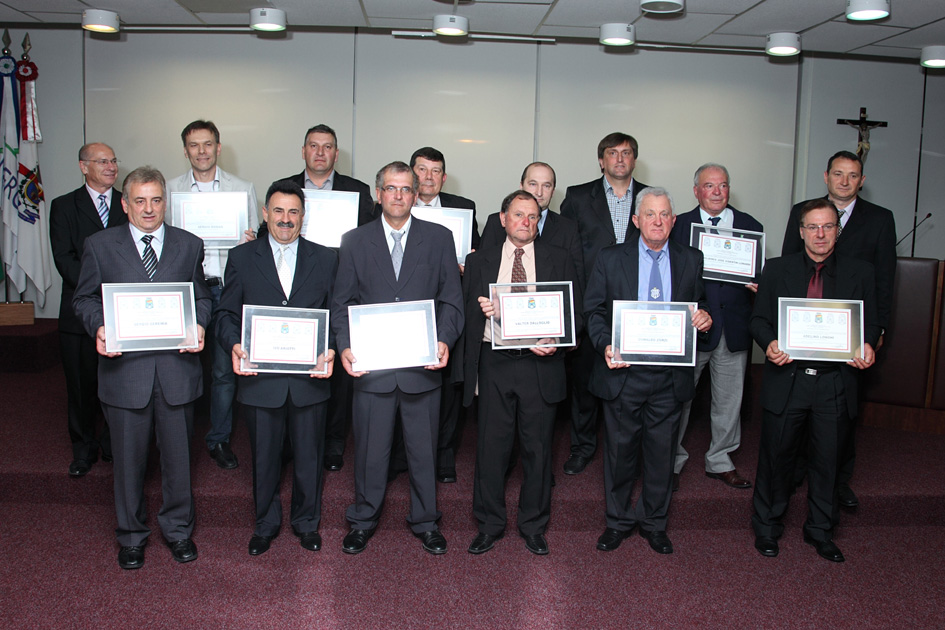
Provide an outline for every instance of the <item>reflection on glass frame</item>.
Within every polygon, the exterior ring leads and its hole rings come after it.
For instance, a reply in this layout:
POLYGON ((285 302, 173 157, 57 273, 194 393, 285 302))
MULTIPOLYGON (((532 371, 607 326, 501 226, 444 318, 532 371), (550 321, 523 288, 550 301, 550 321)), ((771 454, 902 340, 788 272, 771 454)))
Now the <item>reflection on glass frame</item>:
POLYGON ((124 352, 191 349, 198 347, 197 328, 193 283, 102 283, 103 310, 107 352, 124 352))
POLYGON ((241 345, 249 357, 241 360, 240 370, 247 372, 274 373, 327 374, 328 366, 324 359, 328 349, 328 338, 329 310, 244 305, 242 312, 242 328, 241 345))
POLYGON ((728 228, 694 223, 691 227, 690 245, 702 251, 704 256, 703 279, 721 281, 739 284, 758 283, 765 261, 765 234, 761 232, 728 228))
POLYGON ((691 321, 692 314, 699 306, 695 303, 673 302, 627 301, 614 300, 613 305, 612 334, 613 362, 640 365, 696 366, 696 330, 691 321))
POLYGON ((572 282, 547 282, 490 284, 490 294, 497 314, 490 321, 493 349, 511 349, 541 346, 567 347, 575 345, 575 335, 573 295, 572 282))
POLYGON ((863 302, 858 300, 809 299, 805 298, 779 298, 778 311, 778 347, 793 359, 842 362, 851 361, 856 356, 862 357, 864 343, 863 302))
POLYGON ((305 200, 305 211, 301 236, 310 241, 329 247, 340 248, 342 235, 358 226, 359 192, 309 189, 303 189, 305 200))
POLYGON ((411 209, 411 214, 419 219, 447 227, 452 233, 458 263, 463 264, 470 251, 474 211, 470 209, 449 208, 443 207, 416 206, 411 209))
POLYGON ((350 348, 356 360, 352 367, 356 371, 366 371, 435 365, 440 361, 437 357, 437 339, 435 305, 434 300, 423 300, 365 305, 348 306, 349 320, 350 348))
POLYGON ((228 249, 238 244, 248 228, 247 221, 249 198, 247 191, 219 192, 170 192, 172 225, 192 233, 204 240, 205 249, 228 249))

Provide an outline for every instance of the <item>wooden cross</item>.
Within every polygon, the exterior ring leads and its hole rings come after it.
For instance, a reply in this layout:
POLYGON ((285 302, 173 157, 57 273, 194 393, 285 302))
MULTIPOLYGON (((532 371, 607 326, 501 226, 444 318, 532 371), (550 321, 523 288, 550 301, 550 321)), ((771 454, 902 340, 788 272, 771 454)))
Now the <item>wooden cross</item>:
POLYGON ((860 107, 859 119, 837 119, 837 124, 848 125, 858 130, 858 142, 856 152, 861 161, 865 163, 870 147, 869 137, 871 129, 879 127, 884 128, 888 126, 887 121, 876 121, 868 120, 867 116, 866 107, 860 107))

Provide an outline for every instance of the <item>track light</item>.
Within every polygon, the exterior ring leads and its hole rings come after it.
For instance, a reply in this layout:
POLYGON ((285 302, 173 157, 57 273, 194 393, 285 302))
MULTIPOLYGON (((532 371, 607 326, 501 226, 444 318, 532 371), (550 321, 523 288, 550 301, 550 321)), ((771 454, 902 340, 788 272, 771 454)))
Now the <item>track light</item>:
POLYGON ((284 31, 286 28, 286 15, 284 10, 272 8, 255 8, 250 10, 250 27, 255 30, 269 32, 284 31))
POLYGON ((800 37, 797 33, 783 32, 778 33, 772 33, 767 36, 766 47, 766 53, 773 56, 788 56, 797 55, 800 51, 800 37))
POLYGON ((119 15, 115 12, 106 10, 86 9, 82 15, 82 28, 90 31, 106 33, 114 33, 119 31, 119 15))
POLYGON ((642 11, 650 13, 663 13, 661 14, 682 12, 684 9, 684 0, 641 0, 640 7, 642 11))
POLYGON ((635 43, 635 29, 633 25, 625 23, 608 23, 600 25, 600 35, 599 39, 600 43, 609 46, 628 46, 635 43))
POLYGON ((881 19, 890 15, 890 4, 889 0, 847 0, 846 18, 850 20, 861 21, 865 21, 881 19))
POLYGON ((433 22, 433 32, 439 35, 448 36, 460 36, 467 35, 469 31, 469 23, 466 17, 458 15, 435 15, 433 22))
POLYGON ((937 45, 939 46, 927 46, 922 49, 920 65, 929 68, 941 68, 945 67, 945 46, 937 45))

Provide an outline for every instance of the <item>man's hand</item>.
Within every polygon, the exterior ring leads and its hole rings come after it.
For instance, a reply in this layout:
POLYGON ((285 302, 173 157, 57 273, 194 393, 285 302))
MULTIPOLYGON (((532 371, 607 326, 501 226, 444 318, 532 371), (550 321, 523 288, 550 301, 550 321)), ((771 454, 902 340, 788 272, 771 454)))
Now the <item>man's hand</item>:
POLYGON ((531 351, 538 356, 548 356, 552 355, 557 351, 557 347, 544 344, 552 344, 556 341, 552 338, 544 338, 538 340, 538 345, 531 347, 531 351))
POLYGON ((438 351, 437 354, 439 361, 436 365, 425 366, 425 369, 430 370, 438 370, 443 368, 447 365, 449 356, 449 348, 444 342, 437 342, 438 351))
POLYGON ((190 353, 197 353, 201 352, 204 348, 204 343, 205 331, 203 327, 198 324, 197 327, 197 339, 198 343, 197 347, 193 348, 183 348, 178 352, 183 353, 185 352, 190 353))
POLYGON ((615 356, 614 350, 612 345, 608 345, 605 350, 605 360, 607 365, 609 369, 620 369, 624 368, 629 367, 630 363, 615 363, 613 360, 615 356))
POLYGON ((96 349, 99 355, 111 358, 121 356, 121 352, 106 352, 106 342, 104 325, 97 329, 96 336, 96 349))
POLYGON ((479 304, 485 317, 488 318, 492 318, 495 313, 494 303, 488 298, 480 296, 478 299, 479 304))
POLYGON ((766 350, 766 358, 776 365, 780 366, 790 362, 793 360, 788 354, 780 350, 778 344, 777 340, 773 340, 768 346, 766 350))
POLYGON ((244 231, 243 236, 239 243, 240 244, 254 240, 256 237, 254 232, 251 228, 244 231))
POLYGON ((754 293, 757 293, 758 289, 758 284, 756 283, 749 283, 743 286, 754 293))
POLYGON ((875 352, 870 344, 866 343, 864 346, 863 357, 856 356, 852 361, 847 362, 847 364, 858 369, 865 369, 871 367, 875 362, 875 352))
POLYGON ((355 371, 354 364, 358 361, 349 348, 347 348, 342 351, 341 356, 342 364, 347 373, 353 377, 357 378, 369 372, 363 371, 355 371))
POLYGON ((244 372, 240 370, 241 363, 241 359, 247 359, 249 354, 242 349, 241 344, 237 343, 232 348, 231 355, 233 372, 238 375, 243 376, 254 376, 258 374, 254 372, 244 372))
MULTIPOLYGON (((329 349, 319 362, 318 365, 322 365, 322 360, 326 365, 327 372, 323 374, 315 373, 309 375, 313 378, 326 379, 330 378, 333 372, 333 365, 335 357, 335 350, 329 349)), ((317 367, 312 369, 319 369, 317 367)))
POLYGON ((712 323, 712 319, 708 312, 702 309, 698 309, 693 312, 691 317, 692 325, 700 332, 704 332, 711 328, 712 323))

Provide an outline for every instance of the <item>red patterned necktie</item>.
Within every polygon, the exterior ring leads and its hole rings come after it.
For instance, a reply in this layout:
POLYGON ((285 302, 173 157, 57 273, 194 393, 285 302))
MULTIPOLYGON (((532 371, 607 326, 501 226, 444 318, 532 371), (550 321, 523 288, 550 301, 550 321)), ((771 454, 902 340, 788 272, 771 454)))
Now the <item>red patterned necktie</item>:
MULTIPOLYGON (((522 261, 522 257, 524 253, 523 248, 516 248, 514 251, 514 260, 512 268, 511 277, 512 283, 523 283, 527 282, 527 276, 522 261)), ((511 292, 526 292, 526 287, 513 287, 511 292)))
POLYGON ((823 299, 823 280, 821 273, 825 263, 820 263, 815 263, 815 271, 809 282, 806 297, 812 299, 823 299))

